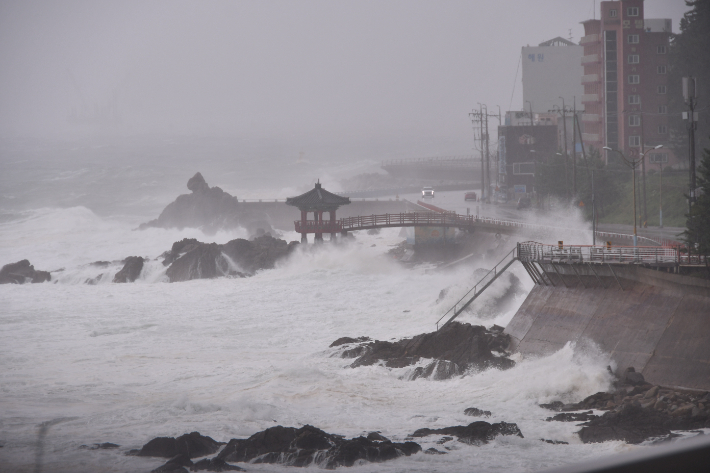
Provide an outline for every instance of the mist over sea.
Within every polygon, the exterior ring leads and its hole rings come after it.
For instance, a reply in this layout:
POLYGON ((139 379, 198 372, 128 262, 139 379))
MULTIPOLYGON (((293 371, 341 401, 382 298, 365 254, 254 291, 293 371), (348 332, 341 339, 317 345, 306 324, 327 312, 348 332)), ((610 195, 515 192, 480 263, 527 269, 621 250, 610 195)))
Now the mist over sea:
MULTIPOLYGON (((526 438, 500 437, 480 448, 452 441, 446 455, 416 455, 384 463, 352 466, 352 472, 387 471, 457 472, 532 471, 635 448, 616 441, 584 446, 575 435, 575 423, 544 422, 549 413, 536 405, 554 400, 574 401, 610 387, 606 356, 589 347, 584 350, 569 346, 547 358, 522 360, 511 371, 490 370, 444 381, 404 379, 414 367, 395 369, 373 366, 353 369, 328 346, 342 336, 395 340, 435 330, 435 322, 475 281, 473 269, 496 263, 482 259, 472 266, 444 272, 427 265, 404 268, 386 253, 403 239, 396 228, 375 235, 359 232, 351 244, 299 250, 275 269, 262 271, 253 277, 168 283, 158 256, 183 237, 222 243, 249 235, 240 229, 205 236, 199 229, 134 231, 139 223, 156 217, 178 194, 187 193, 186 180, 199 170, 210 184, 241 198, 283 198, 304 192, 319 178, 327 189, 338 191, 340 178, 377 170, 380 161, 363 154, 356 158, 325 161, 326 149, 310 154, 257 142, 238 142, 212 138, 144 139, 84 143, 17 140, 2 143, 0 202, 0 266, 26 258, 38 269, 52 271, 52 284, 0 285, 0 471, 34 471, 39 453, 46 472, 147 472, 162 464, 161 459, 130 457, 123 454, 157 436, 178 436, 195 430, 224 442, 278 425, 299 427, 308 423, 328 432, 350 437, 377 430, 394 441, 402 441, 417 429, 467 424, 477 419, 462 414, 470 406, 492 411, 489 422, 516 422, 526 438), (152 259, 134 285, 109 283, 121 266, 117 261, 134 254, 152 259), (103 442, 118 443, 119 450, 86 450, 78 447, 103 442), (84 283, 103 272, 108 275, 96 286, 84 283), (39 425, 52 422, 40 444, 39 425), (549 445, 539 439, 566 441, 570 445, 549 445), (103 269, 88 264, 98 260, 111 262, 103 269), (442 288, 450 291, 437 303, 442 288)), ((511 284, 511 278, 501 278, 460 321, 476 324, 505 326, 525 298, 508 301, 503 311, 490 310, 511 284)), ((252 471, 286 471, 294 468, 273 465, 241 465, 252 471)), ((521 267, 512 270, 528 292, 533 285, 521 267)), ((421 440, 424 450, 435 445, 436 436, 421 440)), ((296 232, 284 232, 283 240, 299 240, 296 232)))

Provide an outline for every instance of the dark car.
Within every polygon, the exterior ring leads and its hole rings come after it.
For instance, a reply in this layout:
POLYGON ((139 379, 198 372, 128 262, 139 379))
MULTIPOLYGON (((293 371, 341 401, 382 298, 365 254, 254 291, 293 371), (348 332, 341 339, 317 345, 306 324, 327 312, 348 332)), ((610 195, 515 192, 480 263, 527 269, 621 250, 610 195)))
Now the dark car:
POLYGON ((466 192, 464 197, 465 201, 476 201, 477 199, 477 194, 474 192, 466 192))
POLYGON ((526 197, 520 197, 517 204, 517 209, 523 209, 528 208, 531 206, 531 202, 530 198, 526 197))

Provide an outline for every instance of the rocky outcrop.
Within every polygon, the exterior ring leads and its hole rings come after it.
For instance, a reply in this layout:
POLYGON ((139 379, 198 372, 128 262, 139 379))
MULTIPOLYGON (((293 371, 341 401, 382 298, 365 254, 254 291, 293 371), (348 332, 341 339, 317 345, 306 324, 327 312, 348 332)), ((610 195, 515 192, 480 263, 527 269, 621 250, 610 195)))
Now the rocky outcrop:
POLYGON ((163 264, 168 267, 166 274, 171 282, 185 281, 195 279, 207 279, 225 276, 232 276, 243 277, 254 274, 257 270, 273 268, 277 261, 289 255, 299 243, 295 242, 289 243, 266 234, 251 240, 239 239, 230 241, 222 245, 214 243, 203 243, 193 239, 185 239, 174 243, 170 251, 163 254, 164 259, 163 264))
POLYGON ((180 195, 162 211, 158 218, 142 224, 137 229, 142 230, 153 227, 164 228, 199 228, 208 234, 212 234, 221 229, 228 229, 242 227, 255 234, 259 228, 268 231, 274 231, 264 214, 249 208, 239 203, 238 199, 216 186, 210 187, 199 172, 187 181, 187 186, 191 193, 180 195))
POLYGON ((0 270, 0 284, 4 284, 13 283, 11 284, 38 283, 44 282, 52 280, 49 272, 36 270, 27 259, 5 265, 0 270))
POLYGON ((198 432, 193 432, 176 438, 170 437, 162 437, 154 438, 146 444, 135 454, 139 456, 170 458, 180 455, 184 455, 189 459, 203 456, 215 453, 222 444, 207 436, 203 436, 198 432))
POLYGON ((123 283, 134 282, 139 276, 144 264, 144 258, 137 256, 129 256, 124 261, 124 266, 115 276, 113 280, 114 283, 123 283))
POLYGON ((465 426, 454 426, 437 429, 431 429, 427 428, 419 429, 412 434, 411 437, 423 437, 436 434, 445 435, 451 435, 457 437, 461 442, 473 445, 480 445, 485 444, 499 435, 514 435, 523 438, 523 434, 515 423, 509 423, 503 422, 491 424, 484 421, 478 421, 465 426))
POLYGON ((216 458, 226 461, 262 463, 277 463, 290 466, 304 467, 314 465, 329 469, 344 466, 351 466, 361 460, 372 462, 381 462, 420 452, 422 448, 415 442, 394 443, 378 434, 350 439, 328 433, 309 425, 297 429, 290 427, 276 426, 257 433, 246 439, 232 439, 216 458))
MULTIPOLYGON (((340 355, 344 358, 356 358, 351 367, 367 366, 383 362, 386 367, 399 368, 415 365, 422 359, 432 359, 427 365, 415 368, 410 375, 410 380, 422 377, 434 379, 446 379, 463 374, 470 370, 483 370, 491 368, 504 369, 511 368, 514 364, 505 351, 509 343, 509 336, 497 330, 488 331, 485 327, 453 322, 439 331, 418 335, 410 339, 404 339, 396 342, 382 341, 357 341, 344 344, 340 355)), ((343 340, 339 339, 331 346, 343 340)))
POLYGON ((558 401, 540 406, 563 413, 547 419, 551 421, 586 421, 578 433, 583 443, 590 443, 619 440, 634 444, 655 438, 668 438, 674 435, 670 431, 684 431, 710 427, 710 393, 669 388, 649 384, 643 380, 643 376, 632 368, 628 368, 616 383, 614 391, 596 393, 577 403, 567 404, 558 401), (589 409, 608 411, 600 416, 593 415, 589 409), (572 411, 588 411, 579 413, 572 413, 572 411))
POLYGON ((475 408, 468 408, 464 410, 464 414, 468 416, 481 417, 489 417, 491 416, 491 412, 480 409, 473 407, 475 408))

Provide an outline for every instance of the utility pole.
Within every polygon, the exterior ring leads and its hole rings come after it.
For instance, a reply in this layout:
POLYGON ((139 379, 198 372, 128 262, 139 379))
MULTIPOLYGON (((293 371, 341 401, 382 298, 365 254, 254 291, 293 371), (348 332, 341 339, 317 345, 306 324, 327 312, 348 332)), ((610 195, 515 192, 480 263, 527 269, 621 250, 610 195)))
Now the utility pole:
POLYGON ((697 126, 697 117, 694 108, 697 103, 696 88, 696 78, 692 77, 684 77, 682 80, 684 99, 689 108, 689 112, 683 112, 683 118, 689 121, 689 185, 690 189, 689 198, 689 215, 692 209, 692 206, 695 201, 696 178, 695 161, 695 142, 694 133, 697 126))
POLYGON ((646 189, 646 178, 645 153, 643 118, 643 113, 640 106, 639 110, 640 116, 640 153, 644 158, 641 163, 642 181, 642 188, 643 196, 642 203, 643 215, 642 220, 644 228, 648 219, 647 214, 646 189))
POLYGON ((564 99, 563 97, 558 97, 562 99, 563 107, 562 106, 563 122, 563 128, 565 156, 565 176, 566 196, 569 201, 570 196, 569 194, 568 177, 568 150, 567 143, 566 120, 566 111, 564 99))
POLYGON ((485 127, 486 149, 486 181, 488 193, 487 194, 487 201, 490 201, 490 194, 489 196, 491 184, 490 171, 490 151, 489 147, 490 145, 488 125, 488 116, 487 107, 486 105, 485 118, 485 127))
POLYGON ((576 96, 574 96, 573 107, 573 152, 572 156, 573 170, 573 194, 576 199, 577 193, 577 187, 576 158, 576 131, 577 123, 576 119, 577 115, 576 110, 576 96))
POLYGON ((483 202, 485 195, 485 163, 483 145, 483 106, 479 102, 479 111, 473 110, 469 115, 475 127, 476 123, 480 124, 481 162, 481 194, 480 198, 483 202))

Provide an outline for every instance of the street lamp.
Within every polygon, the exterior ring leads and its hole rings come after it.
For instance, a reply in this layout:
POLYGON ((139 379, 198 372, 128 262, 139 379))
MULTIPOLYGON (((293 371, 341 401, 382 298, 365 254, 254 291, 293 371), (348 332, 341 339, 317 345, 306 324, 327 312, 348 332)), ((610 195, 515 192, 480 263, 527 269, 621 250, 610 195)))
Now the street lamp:
POLYGON ((646 152, 664 147, 662 145, 658 145, 639 154, 641 156, 636 160, 627 158, 621 151, 612 149, 609 147, 603 147, 603 149, 610 151, 614 151, 619 154, 624 162, 632 169, 633 175, 633 201, 634 223, 634 228, 633 237, 634 247, 637 247, 637 230, 636 197, 636 181, 635 170, 644 159, 646 152))

